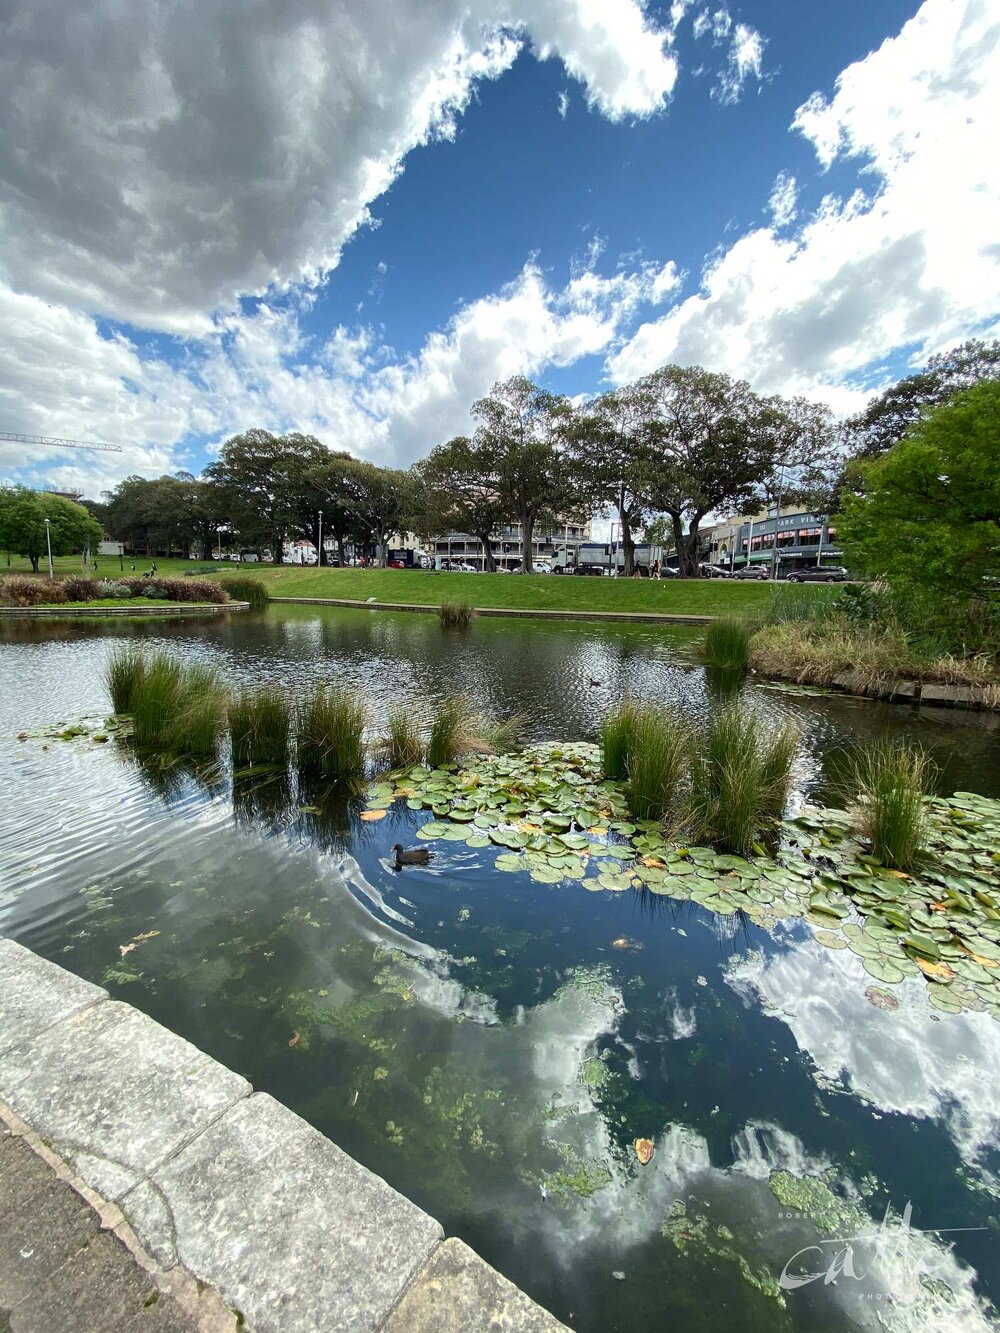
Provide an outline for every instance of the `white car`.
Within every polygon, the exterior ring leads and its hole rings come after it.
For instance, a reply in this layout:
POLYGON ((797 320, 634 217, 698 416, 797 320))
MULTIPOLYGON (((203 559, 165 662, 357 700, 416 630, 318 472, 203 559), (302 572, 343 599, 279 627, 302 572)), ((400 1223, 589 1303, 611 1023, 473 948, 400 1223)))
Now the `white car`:
POLYGON ((457 572, 468 572, 475 573, 477 572, 476 567, 466 562, 461 562, 453 566, 457 572))

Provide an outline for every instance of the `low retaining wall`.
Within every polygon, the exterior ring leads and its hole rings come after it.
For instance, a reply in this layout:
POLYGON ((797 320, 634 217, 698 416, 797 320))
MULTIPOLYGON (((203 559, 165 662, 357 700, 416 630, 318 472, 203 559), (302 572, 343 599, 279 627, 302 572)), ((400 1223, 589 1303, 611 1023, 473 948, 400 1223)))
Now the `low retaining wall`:
POLYGON ((858 689, 850 673, 835 677, 829 682, 815 682, 797 677, 755 673, 760 679, 803 685, 885 702, 904 703, 914 705, 985 710, 991 712, 1000 711, 1000 702, 995 702, 989 687, 958 685, 902 679, 882 681, 870 687, 858 689))
POLYGON ((190 614, 221 613, 231 611, 244 611, 250 608, 250 602, 234 601, 223 603, 172 603, 164 605, 142 605, 142 599, 136 599, 135 603, 118 606, 95 607, 84 604, 69 604, 52 607, 0 607, 0 618, 20 618, 37 619, 150 615, 171 616, 190 614))
POLYGON ((330 1333, 331 1329, 393 1333, 568 1333, 562 1325, 456 1239, 445 1240, 439 1224, 288 1109, 147 1016, 14 942, 0 937, 0 1101, 22 1122, 100 1199, 120 1211, 145 1251, 167 1270, 181 1268, 212 1289, 258 1333, 330 1333))
MULTIPOLYGON (((673 623, 699 625, 711 623, 717 617, 713 616, 636 612, 531 609, 519 608, 475 608, 477 617, 528 618, 552 620, 595 621, 634 623, 673 623)), ((428 604, 402 604, 342 599, 272 596, 269 601, 277 603, 330 606, 377 611, 400 611, 437 614, 440 606, 428 604)))

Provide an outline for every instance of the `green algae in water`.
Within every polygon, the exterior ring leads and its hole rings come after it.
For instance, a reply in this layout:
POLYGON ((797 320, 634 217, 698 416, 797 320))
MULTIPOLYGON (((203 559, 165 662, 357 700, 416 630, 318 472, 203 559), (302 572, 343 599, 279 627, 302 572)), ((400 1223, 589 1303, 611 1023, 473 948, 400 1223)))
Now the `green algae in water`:
POLYGON ((771 1173, 768 1184, 778 1203, 809 1218, 820 1233, 831 1236, 860 1233, 871 1222, 853 1204, 835 1194, 826 1181, 817 1177, 796 1177, 783 1169, 771 1173))
POLYGON ((580 1082, 593 1090, 599 1090, 607 1084, 611 1076, 607 1066, 602 1060, 596 1057, 590 1057, 582 1063, 580 1074, 580 1082))
POLYGON ((689 1216, 683 1200, 675 1200, 669 1213, 661 1228, 661 1233, 682 1255, 703 1257, 732 1262, 736 1265, 743 1281, 776 1303, 783 1311, 786 1307, 786 1299, 778 1281, 765 1265, 754 1265, 736 1246, 732 1232, 727 1226, 712 1224, 706 1215, 697 1212, 689 1216))

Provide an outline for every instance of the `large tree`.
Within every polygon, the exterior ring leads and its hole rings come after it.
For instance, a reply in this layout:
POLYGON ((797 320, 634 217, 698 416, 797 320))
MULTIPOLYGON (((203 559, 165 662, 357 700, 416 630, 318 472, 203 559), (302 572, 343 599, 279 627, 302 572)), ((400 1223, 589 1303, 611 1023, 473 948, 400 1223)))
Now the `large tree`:
POLYGON ((379 564, 385 564, 387 537, 395 532, 401 532, 407 528, 414 506, 415 478, 408 472, 380 467, 369 462, 355 462, 350 473, 351 502, 358 527, 375 543, 379 564))
POLYGON ((1000 381, 983 382, 938 408, 911 428, 905 439, 877 459, 855 464, 859 493, 845 495, 837 530, 849 563, 875 575, 881 575, 902 591, 922 587, 943 600, 981 601, 997 597, 1000 574, 1000 381))
POLYGON ((625 576, 631 576, 635 566, 634 530, 644 524, 651 510, 655 455, 651 445, 651 422, 655 413, 655 402, 643 383, 622 386, 577 410, 568 437, 568 452, 580 486, 593 508, 612 506, 617 513, 623 549, 625 576))
POLYGON ((696 367, 668 365, 648 376, 641 384, 650 404, 650 435, 655 454, 651 496, 655 509, 668 515, 672 523, 681 576, 699 577, 699 525, 706 514, 745 510, 760 503, 786 439, 787 424, 773 400, 762 400, 750 390, 748 383, 696 367))
POLYGON ((497 461, 492 451, 481 443, 460 435, 437 447, 415 466, 415 470, 423 489, 425 517, 420 526, 438 531, 453 530, 474 535, 483 546, 485 571, 494 572, 496 567, 493 549, 494 535, 511 512, 501 493, 497 461))
POLYGON ((326 460, 328 451, 316 438, 295 433, 279 436, 256 427, 226 440, 221 449, 218 461, 205 469, 204 475, 217 490, 217 508, 228 515, 229 524, 247 547, 255 549, 259 557, 266 545, 273 550, 275 562, 281 563, 286 536, 300 527, 303 493, 308 487, 307 475, 311 467, 326 460))
POLYGON ((983 380, 1000 379, 1000 341, 971 339, 944 353, 931 357, 922 370, 904 378, 872 399, 865 410, 845 423, 845 441, 850 454, 856 458, 874 458, 898 444, 923 415, 983 380))
POLYGON ((563 517, 580 505, 581 498, 572 469, 562 447, 571 414, 569 400, 539 388, 523 376, 516 376, 493 385, 489 395, 473 404, 472 414, 480 423, 474 437, 475 448, 484 450, 495 460, 497 483, 502 503, 520 523, 524 572, 532 573, 532 543, 535 526, 540 517, 563 517))
POLYGON ((0 549, 30 559, 33 571, 38 573, 40 560, 47 555, 49 547, 53 556, 73 554, 87 550, 95 551, 103 536, 102 527, 83 506, 56 495, 24 489, 0 490, 0 549))

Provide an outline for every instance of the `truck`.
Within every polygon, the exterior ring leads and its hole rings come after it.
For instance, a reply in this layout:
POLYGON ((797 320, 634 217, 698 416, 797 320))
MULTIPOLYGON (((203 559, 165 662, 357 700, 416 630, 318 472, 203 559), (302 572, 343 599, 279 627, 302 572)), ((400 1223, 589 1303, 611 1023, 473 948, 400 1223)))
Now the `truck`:
MULTIPOLYGON (((581 574, 608 575, 614 572, 619 576, 623 573, 625 564, 624 551, 621 543, 584 542, 579 544, 564 545, 557 548, 551 560, 552 574, 581 574)), ((657 561, 663 566, 663 552, 661 546, 647 543, 636 543, 634 550, 634 562, 641 575, 647 578, 651 573, 653 564, 657 561)))

